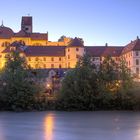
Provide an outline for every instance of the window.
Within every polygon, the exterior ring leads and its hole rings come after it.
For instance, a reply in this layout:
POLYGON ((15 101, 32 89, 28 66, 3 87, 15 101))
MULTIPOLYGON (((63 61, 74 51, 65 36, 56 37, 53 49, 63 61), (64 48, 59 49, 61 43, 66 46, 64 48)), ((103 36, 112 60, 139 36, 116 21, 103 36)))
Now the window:
POLYGON ((35 66, 36 70, 38 68, 38 64, 36 64, 35 66))
POLYGON ((140 60, 136 59, 136 65, 139 65, 139 61, 140 60))
POLYGON ((71 49, 68 49, 68 53, 70 50, 71 49))
POLYGON ((31 61, 31 58, 29 56, 28 60, 31 61))
POLYGON ((77 59, 80 57, 77 53, 76 56, 77 59))
POLYGON ((46 58, 44 56, 43 60, 46 61, 46 58))
POLYGON ((46 64, 44 64, 43 67, 46 68, 46 64))
POLYGON ((38 57, 37 58, 36 56, 35 61, 38 61, 38 57))
POLYGON ((68 55, 68 59, 70 59, 70 55, 68 55))
POLYGON ((3 44, 2 42, 2 47, 6 47, 10 46, 10 43, 8 42, 4 42, 3 44))
POLYGON ((59 57, 59 61, 61 61, 61 57, 59 57))
POLYGON ((68 64, 68 68, 70 68, 70 61, 68 64))
POLYGON ((139 68, 136 68, 136 74, 139 74, 139 68))
POLYGON ((79 48, 76 48, 76 51, 79 51, 79 48))
POLYGON ((54 61, 54 58, 52 56, 51 61, 54 61))
POLYGON ((61 64, 59 64, 59 68, 61 68, 61 64))
POLYGON ((137 51, 135 53, 137 57, 139 54, 139 52, 137 51))
POLYGON ((54 64, 51 64, 51 68, 54 68, 54 64))

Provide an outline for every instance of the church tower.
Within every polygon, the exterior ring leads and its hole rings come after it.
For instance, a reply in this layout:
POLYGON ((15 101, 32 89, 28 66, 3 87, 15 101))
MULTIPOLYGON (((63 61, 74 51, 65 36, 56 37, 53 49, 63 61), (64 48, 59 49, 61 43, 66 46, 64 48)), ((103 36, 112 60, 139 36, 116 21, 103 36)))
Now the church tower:
POLYGON ((33 26, 32 25, 32 17, 30 16, 24 16, 23 18, 22 16, 21 26, 21 30, 25 31, 27 33, 32 33, 33 26))

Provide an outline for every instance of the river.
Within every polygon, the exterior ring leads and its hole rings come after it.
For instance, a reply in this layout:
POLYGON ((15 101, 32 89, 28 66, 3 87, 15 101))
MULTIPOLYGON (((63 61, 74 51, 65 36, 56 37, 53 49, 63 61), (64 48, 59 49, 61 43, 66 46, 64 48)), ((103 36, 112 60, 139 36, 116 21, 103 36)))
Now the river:
POLYGON ((117 111, 107 112, 103 111, 95 112, 57 112, 53 111, 49 112, 26 112, 22 113, 2 112, 0 114, 0 140, 140 140, 140 112, 121 112, 117 111))

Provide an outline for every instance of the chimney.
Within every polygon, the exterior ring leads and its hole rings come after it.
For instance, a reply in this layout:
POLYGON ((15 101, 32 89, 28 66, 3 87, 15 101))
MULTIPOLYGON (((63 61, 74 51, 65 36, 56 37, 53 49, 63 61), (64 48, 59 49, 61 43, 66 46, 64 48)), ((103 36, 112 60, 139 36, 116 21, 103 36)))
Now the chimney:
POLYGON ((105 46, 108 47, 108 43, 105 43, 105 46))

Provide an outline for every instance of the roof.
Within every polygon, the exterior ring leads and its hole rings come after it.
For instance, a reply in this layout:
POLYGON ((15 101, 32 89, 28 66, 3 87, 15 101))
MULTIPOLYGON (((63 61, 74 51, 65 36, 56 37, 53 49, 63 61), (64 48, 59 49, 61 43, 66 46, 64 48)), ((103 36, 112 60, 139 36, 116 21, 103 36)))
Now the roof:
POLYGON ((102 52, 102 56, 111 56, 114 57, 112 56, 116 57, 120 56, 124 47, 120 46, 113 46, 109 47, 106 47, 103 53, 102 52))
POLYGON ((11 28, 3 26, 0 26, 0 38, 5 38, 3 39, 11 38, 14 34, 13 30, 11 28))
POLYGON ((137 39, 133 41, 132 41, 124 47, 123 52, 122 50, 122 54, 126 53, 131 51, 140 50, 140 40, 137 36, 137 39))
POLYGON ((115 57, 120 56, 124 47, 120 46, 87 46, 86 49, 87 54, 94 57, 106 56, 110 56, 115 57))
MULTIPOLYGON (((18 51, 24 52, 26 56, 34 57, 35 56, 65 56, 65 46, 20 46, 22 47, 18 47, 18 51)), ((4 53, 8 53, 10 52, 10 48, 9 47, 7 48, 3 51, 1 52, 4 53)))
POLYGON ((27 49, 25 51, 25 55, 28 56, 65 56, 65 46, 27 46, 27 49))
POLYGON ((86 47, 86 51, 88 55, 96 57, 101 56, 104 51, 106 47, 104 46, 86 46, 85 49, 86 47))
POLYGON ((68 47, 83 47, 84 45, 83 40, 79 38, 75 37, 76 38, 72 39, 68 45, 68 47))
POLYGON ((14 34, 15 37, 29 37, 33 40, 48 40, 48 33, 28 33, 22 30, 18 31, 20 32, 14 34))

